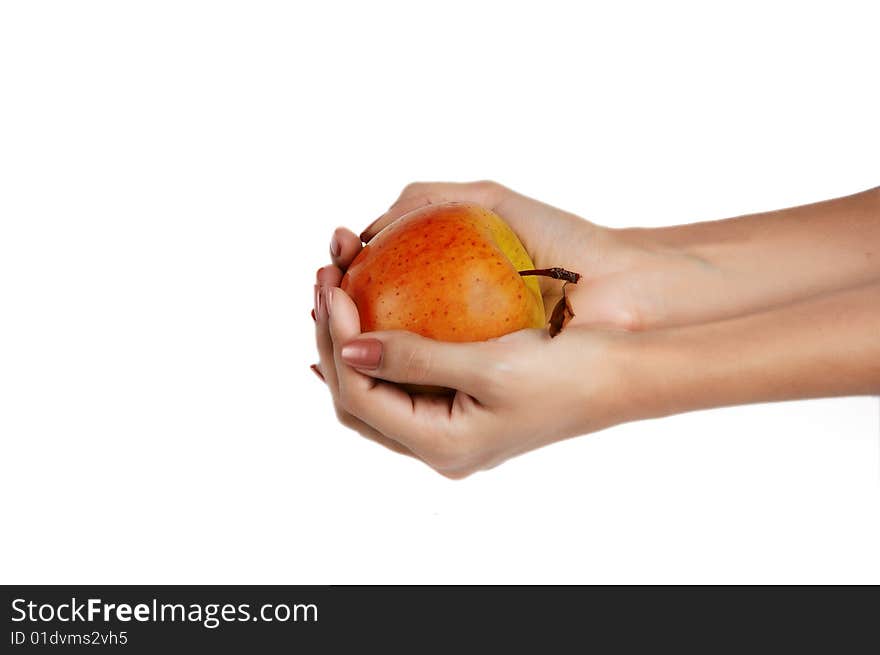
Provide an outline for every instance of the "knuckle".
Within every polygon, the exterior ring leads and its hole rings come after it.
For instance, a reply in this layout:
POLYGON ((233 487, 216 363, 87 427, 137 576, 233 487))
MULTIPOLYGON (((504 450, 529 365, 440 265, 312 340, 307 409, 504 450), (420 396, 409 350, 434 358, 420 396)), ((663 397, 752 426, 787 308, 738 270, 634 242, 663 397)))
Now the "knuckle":
POLYGON ((455 475, 470 469, 470 463, 473 455, 467 443, 463 440, 448 437, 436 442, 427 460, 434 469, 445 475, 455 475))
POLYGON ((411 182, 404 187, 400 195, 400 199, 418 195, 423 192, 428 185, 424 182, 411 182))
POLYGON ((420 347, 416 346, 409 349, 403 361, 403 375, 406 381, 416 384, 420 384, 428 381, 429 379, 432 366, 432 354, 430 349, 420 347))
POLYGON ((348 414, 355 416, 360 416, 361 405, 358 396, 347 391, 344 387, 340 386, 338 403, 341 409, 348 414))
POLYGON ((499 350, 495 352, 489 352, 484 358, 483 365, 477 368, 473 372, 475 384, 486 397, 496 398, 505 394, 505 390, 520 385, 519 376, 521 372, 516 363, 516 358, 510 356, 506 349, 503 351, 499 350))
POLYGON ((471 183, 474 188, 487 190, 497 188, 499 184, 493 180, 487 179, 480 179, 482 180, 477 180, 471 183))
POLYGON ((634 332, 643 331, 645 327, 645 322, 643 318, 633 305, 618 310, 615 320, 616 326, 628 332, 634 332))
POLYGON ((343 426, 351 428, 357 423, 357 419, 350 413, 346 409, 338 400, 334 405, 335 412, 337 419, 343 426))
POLYGON ((355 431, 359 431, 363 429, 363 425, 359 419, 350 414, 345 414, 340 420, 340 424, 344 427, 355 431))
POLYGON ((435 468, 434 470, 442 476, 448 479, 455 481, 465 479, 477 471, 477 469, 464 469, 452 471, 453 470, 443 470, 435 468))
POLYGON ((511 375, 512 370, 506 361, 493 358, 477 371, 477 376, 480 387, 487 394, 494 397, 503 392, 503 388, 509 380, 506 376, 511 375))
POLYGON ((346 397, 341 394, 340 395, 337 400, 336 405, 337 415, 339 418, 340 414, 351 415, 351 409, 346 397))
POLYGON ((470 183, 472 189, 481 195, 487 198, 496 198, 503 192, 504 188, 501 184, 495 181, 485 179, 470 183))

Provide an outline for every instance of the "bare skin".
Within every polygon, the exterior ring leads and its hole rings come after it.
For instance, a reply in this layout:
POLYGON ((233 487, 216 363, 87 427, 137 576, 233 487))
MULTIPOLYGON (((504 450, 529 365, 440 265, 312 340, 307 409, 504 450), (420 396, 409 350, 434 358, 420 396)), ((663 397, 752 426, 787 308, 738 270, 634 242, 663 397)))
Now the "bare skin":
MULTIPOLYGON (((402 215, 425 204, 454 200, 477 202, 498 212, 516 231, 538 267, 563 266, 585 276, 569 293, 577 315, 561 335, 551 340, 544 330, 526 330, 480 344, 446 344, 403 332, 361 333, 355 304, 338 287, 343 272, 362 246, 360 238, 346 228, 337 229, 331 243, 332 265, 318 270, 315 299, 316 332, 320 359, 318 370, 330 389, 339 418, 350 427, 396 451, 416 456, 449 477, 462 477, 543 445, 629 421, 717 406, 812 397, 880 393, 880 217, 880 189, 814 205, 714 222, 650 230, 609 230, 489 182, 410 185, 392 207, 361 234, 367 240, 402 215), (457 390, 452 398, 406 394, 394 382, 444 386, 457 390)), ((560 282, 541 280, 546 306, 552 307, 559 296, 560 282)))

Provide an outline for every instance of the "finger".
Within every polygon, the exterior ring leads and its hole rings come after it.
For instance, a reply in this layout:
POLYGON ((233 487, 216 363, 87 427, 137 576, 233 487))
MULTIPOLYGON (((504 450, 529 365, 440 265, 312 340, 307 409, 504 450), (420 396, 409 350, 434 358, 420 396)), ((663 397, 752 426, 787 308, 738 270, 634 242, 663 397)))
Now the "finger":
POLYGON ((316 341, 319 357, 319 367, 329 388, 335 397, 337 387, 333 357, 332 341, 330 337, 326 307, 326 288, 339 285, 343 273, 335 266, 329 265, 318 269, 316 276, 314 303, 316 341))
POLYGON ((436 451, 437 441, 447 439, 450 420, 448 400, 442 398, 424 399, 418 403, 408 394, 395 385, 379 382, 345 363, 341 356, 342 346, 360 335, 360 322, 354 303, 340 288, 328 289, 328 306, 330 310, 330 333, 333 342, 339 398, 344 408, 386 436, 399 442, 423 458, 436 451))
MULTIPOLYGON (((413 452, 400 443, 383 435, 356 417, 349 414, 340 407, 338 385, 332 340, 330 335, 327 310, 327 291, 333 284, 315 286, 316 303, 315 318, 316 339, 320 363, 310 367, 320 379, 326 383, 332 395, 340 422, 361 435, 395 452, 410 456, 415 456, 413 452)), ((330 270, 319 269, 318 277, 329 283, 341 279, 341 271, 334 266, 323 267, 330 270)))
POLYGON ((484 398, 491 393, 491 375, 504 365, 501 355, 505 345, 490 342, 474 343, 450 343, 429 339, 411 332, 399 331, 389 331, 364 334, 344 344, 340 354, 343 361, 370 377, 407 384, 445 387, 462 391, 479 399, 484 398))
POLYGON ((451 201, 473 202, 493 210, 507 190, 497 183, 485 181, 465 183, 435 182, 414 183, 407 186, 392 206, 361 233, 360 238, 365 244, 383 229, 406 213, 427 205, 451 201))
POLYGON ((326 305, 327 301, 326 296, 328 286, 315 285, 316 301, 316 317, 315 326, 316 342, 319 358, 319 367, 334 398, 338 395, 338 387, 332 340, 330 334, 326 305))
POLYGON ((327 288, 338 286, 342 277, 342 271, 334 265, 329 265, 318 269, 316 276, 315 295, 315 318, 316 340, 320 360, 319 366, 330 389, 335 397, 337 388, 335 369, 335 364, 333 360, 333 346, 329 331, 328 317, 326 307, 326 292, 327 288))
POLYGON ((329 265, 319 268, 316 274, 316 284, 320 286, 339 286, 343 273, 341 269, 334 265, 329 265))
POLYGON ((352 261, 361 250, 362 246, 360 238, 350 230, 343 227, 339 227, 334 232, 330 244, 330 253, 333 264, 344 270, 348 268, 352 261))

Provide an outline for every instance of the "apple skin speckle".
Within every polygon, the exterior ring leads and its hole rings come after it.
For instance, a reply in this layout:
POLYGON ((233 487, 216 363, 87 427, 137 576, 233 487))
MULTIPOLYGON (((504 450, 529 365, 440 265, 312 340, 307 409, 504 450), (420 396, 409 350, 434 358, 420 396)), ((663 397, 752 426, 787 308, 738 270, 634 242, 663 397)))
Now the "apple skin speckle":
POLYGON ((342 280, 341 287, 351 296, 358 308, 363 332, 402 329, 443 341, 482 341, 524 328, 541 328, 544 324, 544 310, 537 284, 519 275, 517 271, 532 268, 531 262, 515 235, 499 216, 477 205, 466 203, 445 203, 425 207, 409 213, 376 235, 354 260, 342 280))

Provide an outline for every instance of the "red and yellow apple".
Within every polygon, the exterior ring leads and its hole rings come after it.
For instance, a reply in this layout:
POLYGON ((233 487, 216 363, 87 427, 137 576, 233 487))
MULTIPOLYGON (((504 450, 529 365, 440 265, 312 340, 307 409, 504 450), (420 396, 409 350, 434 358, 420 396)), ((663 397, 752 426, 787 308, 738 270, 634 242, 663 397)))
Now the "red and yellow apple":
POLYGON ((455 342, 482 341, 525 328, 542 328, 545 324, 545 311, 537 278, 522 276, 518 273, 535 267, 517 236, 500 216, 476 204, 451 202, 429 206, 410 212, 381 231, 358 254, 342 279, 341 288, 349 294, 358 308, 362 331, 408 330, 433 339, 455 342))

